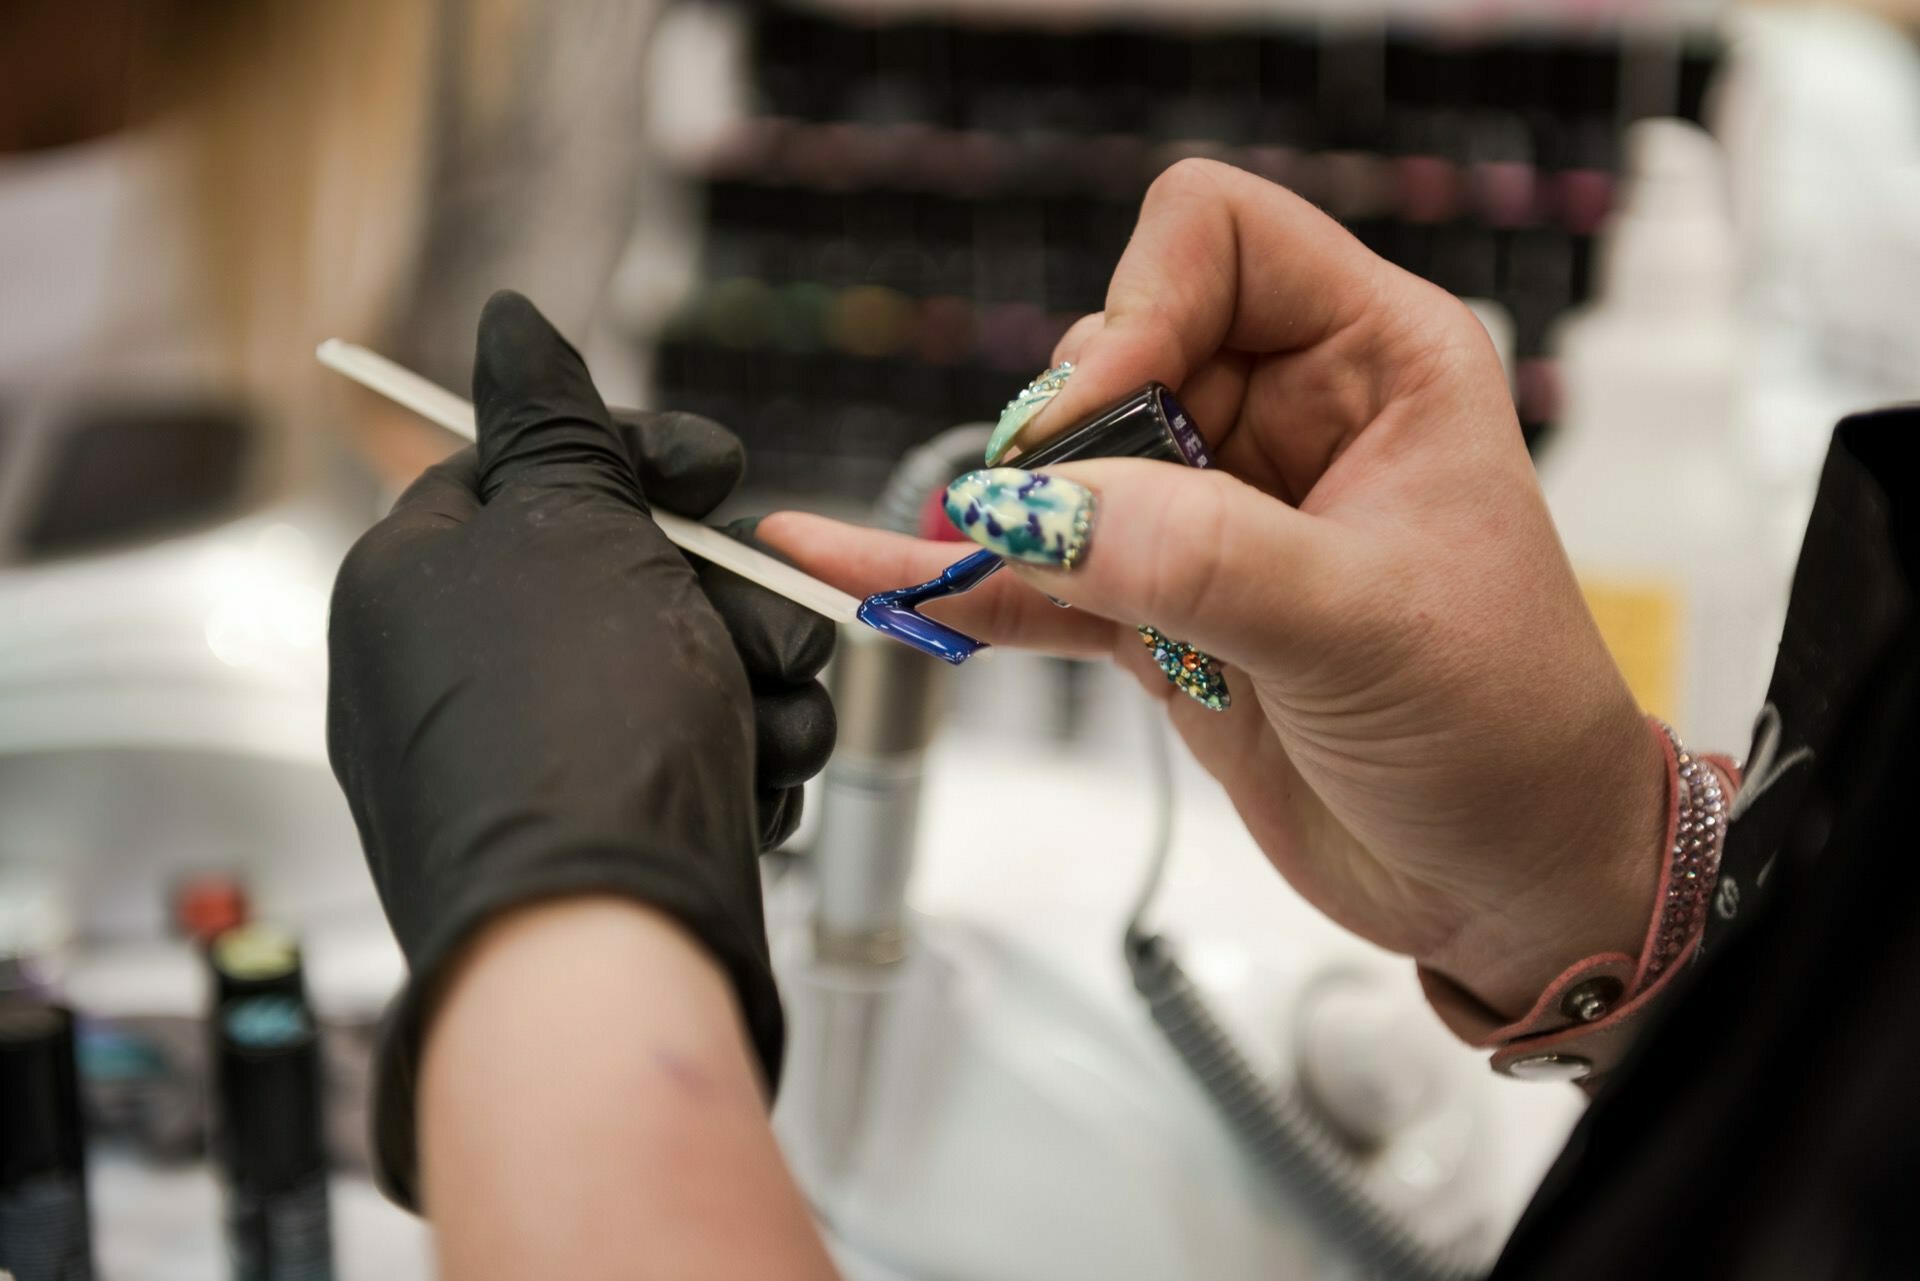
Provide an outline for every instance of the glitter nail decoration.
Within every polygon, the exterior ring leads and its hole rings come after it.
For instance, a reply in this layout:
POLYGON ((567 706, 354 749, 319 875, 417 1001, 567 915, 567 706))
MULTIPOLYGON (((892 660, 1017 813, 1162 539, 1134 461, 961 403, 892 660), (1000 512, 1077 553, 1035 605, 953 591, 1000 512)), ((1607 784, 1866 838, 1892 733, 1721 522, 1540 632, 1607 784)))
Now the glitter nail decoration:
POLYGON ((1072 481, 1015 468, 995 468, 973 471, 953 482, 944 493, 946 515, 962 533, 985 548, 1011 560, 1051 568, 1072 569, 1083 555, 1091 530, 1096 503, 1093 491, 1072 481))
POLYGON ((1213 711, 1226 711, 1231 705, 1231 696, 1218 660, 1189 644, 1166 637, 1152 626, 1142 625, 1138 631, 1153 660, 1170 682, 1191 698, 1213 711))
POLYGON ((1072 362, 1064 362, 1037 377, 1006 405, 994 429, 985 452, 985 462, 990 465, 996 463, 1017 434, 1057 395, 1073 372, 1072 362))

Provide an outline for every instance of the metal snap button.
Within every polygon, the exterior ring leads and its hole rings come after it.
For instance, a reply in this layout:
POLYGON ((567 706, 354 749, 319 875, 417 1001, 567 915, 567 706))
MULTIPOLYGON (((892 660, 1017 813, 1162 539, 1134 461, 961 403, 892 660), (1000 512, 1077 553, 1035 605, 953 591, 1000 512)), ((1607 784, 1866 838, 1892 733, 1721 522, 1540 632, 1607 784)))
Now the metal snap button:
POLYGON ((1595 1022, 1607 1015, 1624 989, 1619 980, 1608 977, 1598 977, 1579 984, 1569 991, 1561 1003, 1561 1009, 1564 1014, 1578 1022, 1587 1023, 1595 1022))
POLYGON ((1581 1080, 1591 1074, 1593 1067, 1591 1060, 1577 1055, 1563 1055, 1547 1053, 1523 1057, 1509 1062, 1503 1070, 1505 1074, 1521 1080, 1570 1082, 1581 1080))

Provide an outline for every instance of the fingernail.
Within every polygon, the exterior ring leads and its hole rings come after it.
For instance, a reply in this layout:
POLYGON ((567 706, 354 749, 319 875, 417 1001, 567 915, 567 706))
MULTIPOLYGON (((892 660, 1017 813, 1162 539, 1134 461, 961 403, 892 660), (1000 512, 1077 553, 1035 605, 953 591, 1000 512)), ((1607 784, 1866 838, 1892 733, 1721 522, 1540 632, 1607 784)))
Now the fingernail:
POLYGON ((990 465, 996 463, 1013 439, 1062 389, 1073 371, 1072 362, 1064 362, 1036 378, 1007 404, 997 423, 986 448, 984 461, 990 465))
POLYGON ((1170 682, 1209 710, 1226 711, 1231 705, 1231 695, 1217 659, 1187 643, 1167 638, 1154 627, 1142 625, 1137 629, 1153 660, 1170 682))
POLYGON ((1093 491, 1072 481, 1015 468, 994 468, 970 472, 952 483, 944 493, 946 515, 960 531, 980 545, 1010 560, 1052 568, 1072 569, 1083 555, 1090 533, 1096 502, 1093 491))

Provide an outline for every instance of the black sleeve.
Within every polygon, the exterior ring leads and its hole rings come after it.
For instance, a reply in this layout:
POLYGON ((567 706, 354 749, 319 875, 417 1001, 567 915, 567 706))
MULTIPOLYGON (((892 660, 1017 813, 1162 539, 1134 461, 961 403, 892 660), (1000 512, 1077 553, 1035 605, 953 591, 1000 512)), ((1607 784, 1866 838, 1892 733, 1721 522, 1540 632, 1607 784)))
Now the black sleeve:
POLYGON ((1920 774, 1920 619, 1916 609, 1916 521, 1920 519, 1920 480, 1904 465, 1904 441, 1920 431, 1920 408, 1850 418, 1836 433, 1798 569, 1774 678, 1725 854, 1725 871, 1698 964, 1582 1121, 1510 1241, 1494 1273, 1495 1281, 1660 1278, 1867 1278, 1920 1276, 1920 1246, 1908 1209, 1920 1181, 1920 863, 1909 808, 1920 774))

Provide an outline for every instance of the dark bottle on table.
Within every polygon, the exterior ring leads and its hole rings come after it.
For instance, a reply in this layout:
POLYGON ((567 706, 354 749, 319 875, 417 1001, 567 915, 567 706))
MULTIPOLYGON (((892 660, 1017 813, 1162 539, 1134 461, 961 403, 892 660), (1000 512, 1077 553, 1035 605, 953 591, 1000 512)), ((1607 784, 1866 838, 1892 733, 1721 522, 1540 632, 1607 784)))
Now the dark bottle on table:
POLYGON ((0 1266, 17 1281, 91 1281, 93 1275, 73 1015, 63 1008, 16 999, 0 1000, 0 1266))
POLYGON ((310 1010, 298 997, 282 993, 243 996, 216 1007, 217 1155, 226 1191, 228 1249, 235 1281, 332 1281, 333 1265, 322 1111, 322 1071, 318 1035, 310 1010))

